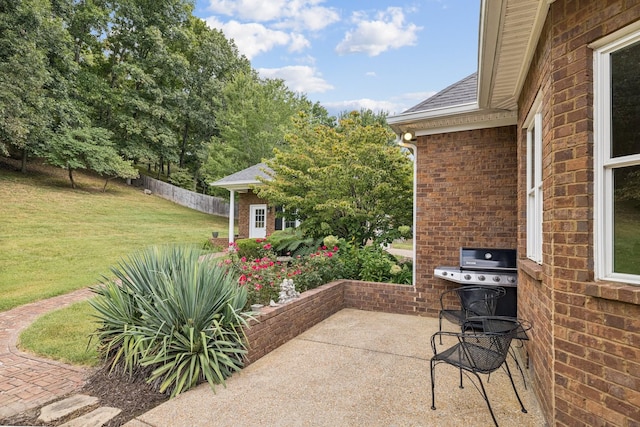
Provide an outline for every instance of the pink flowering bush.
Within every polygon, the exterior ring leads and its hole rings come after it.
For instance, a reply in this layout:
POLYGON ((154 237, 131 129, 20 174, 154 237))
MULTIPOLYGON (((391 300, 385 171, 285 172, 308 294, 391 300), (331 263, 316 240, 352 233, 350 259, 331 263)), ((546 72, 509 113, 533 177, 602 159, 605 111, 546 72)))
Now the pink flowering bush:
POLYGON ((398 264, 395 258, 377 246, 358 247, 342 240, 325 238, 325 244, 309 254, 279 259, 272 244, 268 239, 244 239, 229 246, 228 256, 223 262, 227 267, 229 272, 235 276, 238 284, 246 288, 248 296, 247 306, 257 303, 267 305, 271 300, 278 301, 280 285, 284 279, 293 279, 296 292, 303 292, 338 279, 350 279, 408 284, 412 283, 412 269, 410 263, 398 264))
POLYGON ((297 273, 297 277, 293 280, 296 284, 296 290, 300 292, 315 288, 321 285, 340 278, 346 278, 344 264, 341 258, 338 245, 331 248, 323 246, 314 252, 306 256, 297 256, 291 263, 297 273))
POLYGON ((268 305, 271 300, 277 301, 281 283, 283 279, 292 277, 293 273, 288 271, 286 263, 277 260, 274 253, 270 252, 271 246, 267 243, 263 244, 262 257, 250 259, 245 256, 239 256, 238 245, 234 243, 229 245, 228 256, 223 262, 229 269, 231 274, 235 275, 238 279, 238 284, 246 288, 248 295, 248 305, 255 304, 261 304, 268 305))

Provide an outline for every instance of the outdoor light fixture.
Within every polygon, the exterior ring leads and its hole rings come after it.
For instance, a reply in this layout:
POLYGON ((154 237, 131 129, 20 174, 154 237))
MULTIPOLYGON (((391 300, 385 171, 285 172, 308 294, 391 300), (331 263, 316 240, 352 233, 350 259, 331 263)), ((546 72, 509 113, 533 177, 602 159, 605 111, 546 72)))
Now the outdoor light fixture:
POLYGON ((406 131, 402 136, 402 138, 404 142, 408 142, 412 141, 416 139, 415 132, 413 131, 406 131))

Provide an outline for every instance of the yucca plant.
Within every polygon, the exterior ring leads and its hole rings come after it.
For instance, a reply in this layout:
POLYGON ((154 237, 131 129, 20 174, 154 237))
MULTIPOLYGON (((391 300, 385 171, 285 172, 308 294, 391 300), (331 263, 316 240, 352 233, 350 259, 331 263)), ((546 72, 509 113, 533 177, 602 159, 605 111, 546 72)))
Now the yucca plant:
POLYGON ((246 291, 213 260, 202 259, 200 251, 193 247, 167 246, 154 247, 135 253, 112 269, 116 280, 105 280, 93 290, 98 296, 90 301, 98 312, 101 326, 96 333, 100 343, 100 351, 107 358, 112 370, 119 368, 132 375, 145 375, 148 382, 155 384, 161 392, 169 392, 172 397, 206 380, 213 388, 234 372, 242 368, 246 352, 244 330, 247 317, 242 311, 247 299, 246 291))

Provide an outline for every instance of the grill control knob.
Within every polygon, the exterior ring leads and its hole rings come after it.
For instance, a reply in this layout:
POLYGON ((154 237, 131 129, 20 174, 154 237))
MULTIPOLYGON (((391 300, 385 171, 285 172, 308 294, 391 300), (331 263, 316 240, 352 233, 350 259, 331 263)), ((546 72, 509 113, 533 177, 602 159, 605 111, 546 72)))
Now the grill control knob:
POLYGON ((485 276, 484 275, 480 275, 477 277, 479 281, 483 281, 485 280, 485 276))
POLYGON ((510 283, 516 283, 516 279, 517 280, 515 276, 511 276, 507 278, 507 281, 510 283))
POLYGON ((493 277, 493 281, 496 282, 500 282, 501 280, 500 276, 496 276, 498 275, 494 276, 493 277))
POLYGON ((471 280, 471 276, 470 274, 466 274, 464 277, 465 280, 471 280))
POLYGON ((444 271, 440 273, 443 275, 441 276, 447 276, 448 274, 448 272, 444 271))

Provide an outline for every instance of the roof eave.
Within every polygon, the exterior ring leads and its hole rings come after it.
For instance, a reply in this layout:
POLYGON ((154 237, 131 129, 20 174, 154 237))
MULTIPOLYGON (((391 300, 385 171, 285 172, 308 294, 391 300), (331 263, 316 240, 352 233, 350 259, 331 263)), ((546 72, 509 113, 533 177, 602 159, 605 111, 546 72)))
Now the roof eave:
POLYGON ((252 180, 248 180, 246 181, 237 181, 223 182, 217 181, 208 184, 211 186, 220 187, 226 189, 230 191, 239 191, 248 190, 257 186, 263 185, 262 181, 252 180))
POLYGON ((402 133, 415 128, 409 125, 420 122, 427 121, 431 119, 468 114, 478 110, 478 104, 475 102, 428 110, 419 111, 407 113, 403 113, 398 115, 388 117, 387 120, 388 125, 397 133, 402 133))
MULTIPOLYGON (((527 39, 522 41, 522 55, 517 58, 516 66, 518 71, 515 75, 508 77, 510 81, 506 83, 510 89, 508 95, 497 97, 493 90, 496 85, 497 71, 500 65, 504 66, 504 62, 515 59, 508 55, 501 56, 501 49, 505 37, 503 33, 505 23, 510 22, 509 10, 512 2, 508 0, 482 0, 480 11, 478 58, 478 104, 480 108, 517 108, 517 100, 522 89, 542 31, 548 13, 549 7, 555 0, 537 0, 537 4, 530 14, 531 25, 527 39)), ((503 87, 506 82, 502 81, 500 83, 503 87)))

